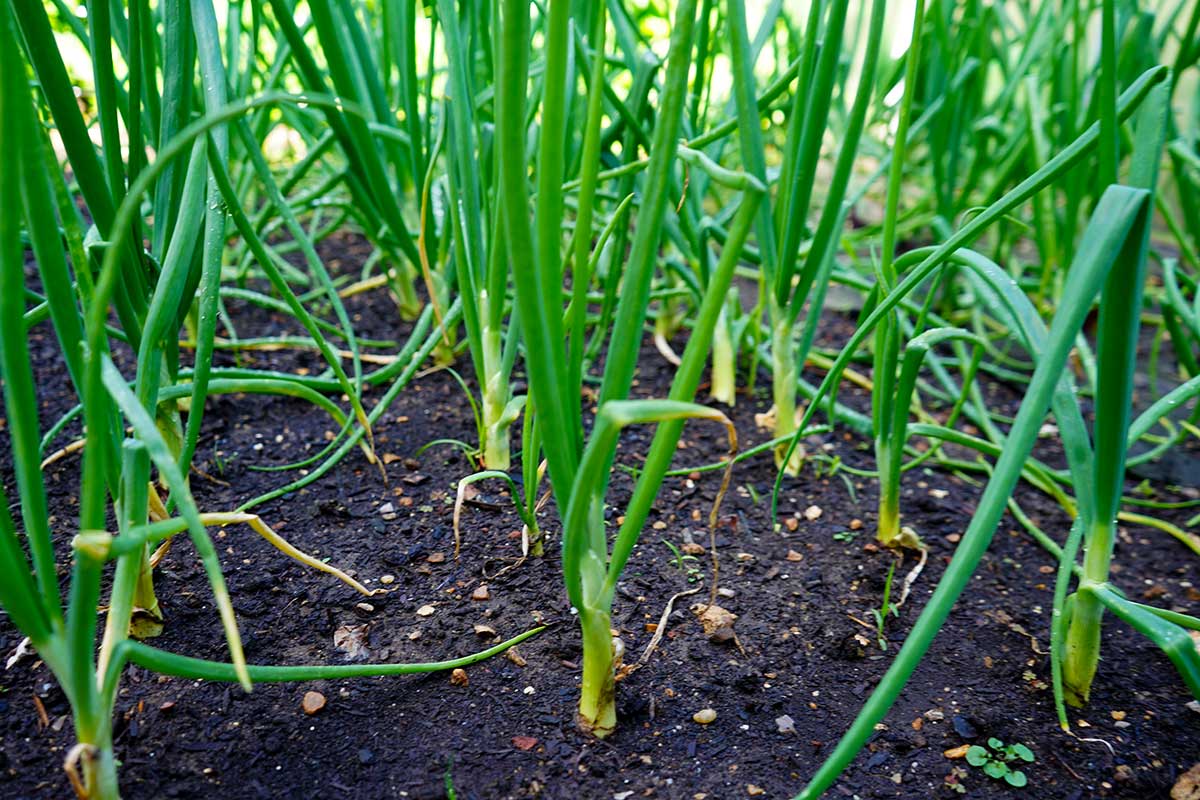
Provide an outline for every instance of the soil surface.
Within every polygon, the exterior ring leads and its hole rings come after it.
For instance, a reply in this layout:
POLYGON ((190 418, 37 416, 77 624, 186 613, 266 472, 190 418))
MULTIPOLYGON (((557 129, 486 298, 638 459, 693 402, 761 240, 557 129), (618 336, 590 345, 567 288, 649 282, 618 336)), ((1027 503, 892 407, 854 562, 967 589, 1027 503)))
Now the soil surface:
MULTIPOLYGON (((882 650, 873 624, 893 555, 872 545, 876 484, 846 469, 872 467, 870 442, 843 430, 807 442, 810 457, 800 477, 786 481, 778 520, 769 518, 775 467, 768 454, 738 464, 716 534, 723 607, 736 614, 736 641, 710 642, 688 607, 707 598, 712 571, 707 523, 720 471, 669 477, 623 578, 613 614, 631 661, 642 653, 669 598, 682 591, 656 652, 618 686, 619 730, 603 742, 587 738, 575 728, 581 642, 562 587, 554 510, 541 515, 549 537, 546 555, 497 574, 520 556, 519 521, 500 482, 485 483, 463 513, 462 552, 455 561, 452 522, 455 482, 476 469, 460 449, 433 439, 477 440, 468 403, 450 372, 421 374, 393 403, 375 429, 377 450, 387 463, 387 484, 357 449, 315 484, 252 509, 295 545, 390 593, 370 599, 285 557, 244 526, 214 532, 251 663, 347 663, 334 639, 357 636, 369 662, 418 662, 467 655, 499 640, 474 630, 483 624, 505 639, 542 622, 548 629, 504 655, 467 668, 467 685, 453 685, 448 674, 257 686, 250 695, 233 685, 165 678, 132 667, 123 683, 114 725, 125 797, 349 798, 682 798, 792 797, 831 750, 887 667, 945 568, 981 494, 977 480, 921 468, 905 474, 903 517, 928 543, 929 558, 897 616, 887 619, 882 650), (308 691, 323 693, 327 704, 313 716, 301 709, 308 691), (692 721, 701 708, 717 712, 711 725, 692 721), (667 543, 693 551, 695 559, 679 558, 667 543)), ((1049 685, 1048 631, 1055 561, 1008 515, 970 587, 879 732, 828 796, 922 798, 972 798, 1166 798, 1178 777, 1200 760, 1200 716, 1166 657, 1110 615, 1091 705, 1072 712, 1073 735, 1058 730, 1049 685), (1036 755, 1026 788, 1017 791, 944 752, 990 738, 1025 743, 1036 755)), ((299 476, 251 468, 289 463, 319 451, 337 428, 325 413, 297 399, 232 395, 209 400, 193 487, 202 511, 224 511, 299 476)), ((0 796, 11 799, 71 796, 60 764, 74 738, 67 705, 49 670, 32 655, 0 673, 0 796)), ((1133 597, 1194 614, 1200 606, 1200 560, 1156 529, 1122 526, 1113 580, 1133 597)), ((154 644, 172 652, 228 660, 205 574, 182 536, 159 567, 155 583, 168 624, 154 644)), ((46 428, 75 402, 48 322, 32 331, 46 428)), ((77 524, 78 455, 53 464, 46 474, 65 592, 67 543, 77 524)), ((361 336, 404 342, 409 328, 382 289, 346 301, 361 336)), ((675 466, 692 467, 721 460, 728 445, 719 425, 693 422, 685 431, 675 466)), ((226 304, 241 337, 300 333, 295 322, 232 299, 226 304)), ((769 403, 767 377, 732 412, 744 449, 769 437, 754 421, 769 403)), ((1026 485, 1016 497, 1033 520, 1059 541, 1069 525, 1065 512, 1026 485)), ((643 352, 636 396, 665 397, 673 370, 651 346, 643 352)), ((317 354, 289 351, 240 353, 241 365, 320 372, 317 354)), ((338 236, 322 244, 331 267, 356 274, 369 249, 355 238, 338 236)), ((620 463, 636 467, 652 432, 646 428, 623 437, 620 463)), ((616 472, 609 499, 613 528, 633 483, 627 471, 616 472)), ((830 314, 818 344, 835 348, 854 317, 830 314)), ((986 390, 1003 412, 1014 412, 1020 391, 992 384, 986 390)), ((0 616, 0 655, 12 654, 22 637, 0 616)), ((1195 498, 1194 487, 1155 487, 1160 500, 1195 498)), ((867 394, 847 385, 841 400, 866 411, 867 394)), ((16 496, 10 463, 0 473, 10 500, 16 496)), ((1157 512, 1180 525, 1196 511, 1157 512)), ((897 582, 917 561, 911 554, 896 568, 897 582)), ((383 395, 377 388, 367 394, 368 409, 383 395)), ((79 436, 73 425, 54 447, 79 436)), ((1049 440, 1039 455, 1058 460, 1049 440)), ((464 357, 457 366, 474 386, 464 357)))

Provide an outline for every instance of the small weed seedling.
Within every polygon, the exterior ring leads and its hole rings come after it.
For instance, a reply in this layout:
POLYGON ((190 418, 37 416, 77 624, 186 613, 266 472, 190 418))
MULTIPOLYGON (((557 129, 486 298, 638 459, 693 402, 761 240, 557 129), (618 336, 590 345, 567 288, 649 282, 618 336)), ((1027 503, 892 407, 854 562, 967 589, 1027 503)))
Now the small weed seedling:
POLYGON ((700 579, 703 574, 702 570, 697 566, 699 560, 696 556, 683 553, 676 545, 665 539, 660 540, 672 551, 672 562, 676 568, 682 572, 686 572, 688 582, 693 583, 700 579))
POLYGON ((888 615, 898 616, 899 611, 897 605, 891 601, 891 593, 896 564, 894 560, 889 569, 885 584, 881 607, 872 610, 872 614, 876 623, 877 642, 881 651, 887 651, 887 642, 884 631, 888 615))
POLYGON ((859 534, 859 531, 844 530, 833 534, 832 538, 836 541, 847 543, 853 542, 859 534))
POLYGON ((972 766, 980 768, 989 776, 996 779, 1002 779, 1012 787, 1019 788, 1027 786, 1027 775, 1016 766, 1022 762, 1031 763, 1035 761, 1034 753, 1026 746, 1020 743, 1006 745, 998 738, 990 737, 986 746, 976 745, 971 746, 966 753, 966 760, 972 766))

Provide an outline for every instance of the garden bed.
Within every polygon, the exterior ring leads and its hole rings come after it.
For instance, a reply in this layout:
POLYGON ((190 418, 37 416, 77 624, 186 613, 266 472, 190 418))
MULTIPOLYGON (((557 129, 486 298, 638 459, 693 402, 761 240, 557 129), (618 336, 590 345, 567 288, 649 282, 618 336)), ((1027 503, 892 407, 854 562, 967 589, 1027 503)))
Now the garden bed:
MULTIPOLYGON (((900 615, 887 621, 882 652, 873 625, 893 555, 872 545, 876 482, 812 461, 783 487, 779 531, 769 515, 775 468, 768 454, 738 464, 716 533, 723 607, 736 614, 736 641, 710 642, 687 607, 707 599, 712 571, 707 520, 721 472, 667 478, 642 539, 622 577, 613 613, 631 662, 641 655, 671 595, 700 588, 676 601, 665 635, 645 665, 618 684, 619 729, 601 742, 575 728, 581 639, 563 589, 553 514, 546 556, 517 565, 520 523, 499 483, 483 483, 463 512, 461 557, 455 561, 452 522, 455 481, 475 470, 453 446, 420 447, 437 438, 474 439, 474 425, 458 385, 445 370, 414 379, 374 429, 377 449, 387 463, 388 484, 357 450, 309 488, 253 509, 294 545, 389 593, 364 599, 336 580, 289 561, 244 526, 214 532, 251 663, 347 663, 334 638, 360 636, 372 662, 431 661, 474 653, 494 639, 480 625, 505 639, 543 622, 548 628, 505 655, 466 668, 467 685, 456 685, 449 674, 260 685, 249 696, 236 686, 162 677, 132 666, 122 686, 114 721, 123 790, 128 798, 177 797, 445 798, 530 798, 786 798, 796 793, 851 722, 915 620, 974 511, 980 488, 943 471, 906 474, 901 507, 930 550, 900 615), (302 708, 306 692, 320 692, 325 706, 311 716, 302 708), (706 548, 684 560, 662 541, 706 548), (707 726, 692 720, 704 708, 717 713, 707 726)), ((1162 798, 1200 756, 1200 715, 1162 651, 1108 615, 1102 663, 1088 708, 1072 710, 1073 735, 1058 731, 1049 685, 1048 629, 1056 562, 1008 516, 974 580, 877 736, 830 793, 834 797, 956 797, 955 782, 971 797, 1162 798), (1028 746, 1037 760, 1022 767, 1030 783, 1019 791, 946 754, 993 737, 1028 746)), ((295 476, 252 471, 249 466, 289 462, 322 447, 333 425, 322 411, 296 399, 234 396, 210 398, 204 424, 192 486, 202 511, 224 511, 295 476)), ((64 797, 71 790, 59 765, 75 739, 65 698, 47 669, 33 656, 19 660, 0 677, 0 794, 6 798, 64 797)), ((157 570, 156 586, 168 624, 154 644, 172 652, 226 661, 226 646, 202 568, 182 536, 157 570)), ((1197 602, 1200 565, 1181 545, 1159 531, 1123 526, 1113 579, 1124 592, 1168 608, 1197 602)), ((74 401, 48 324, 30 333, 46 428, 74 401)), ((46 480, 60 549, 74 528, 79 459, 71 455, 49 469, 46 480)), ((404 340, 390 299, 378 290, 346 301, 360 336, 404 340)), ((673 467, 719 462, 728 446, 719 425, 689 422, 673 467)), ((872 468, 869 442, 841 429, 807 446, 852 467, 872 468)), ((765 376, 732 413, 744 449, 768 438, 754 423, 769 403, 765 376)), ((1059 507, 1023 483, 1016 498, 1041 527, 1061 539, 1070 522, 1059 507)), ((647 345, 633 396, 665 397, 674 369, 647 345)), ((230 303, 242 336, 295 333, 295 323, 230 303)), ((340 235, 322 245, 325 262, 355 274, 369 248, 340 235)), ((242 353, 242 362, 269 369, 320 369, 317 356, 290 352, 242 353)), ((623 438, 619 462, 636 467, 650 432, 636 428, 623 438)), ((609 514, 620 514, 633 482, 618 470, 610 493, 609 514)), ((12 653, 22 638, 5 618, 0 621, 0 655, 12 653)), ((1020 394, 994 384, 987 389, 995 404, 1012 413, 1020 394)), ((836 345, 849 322, 830 314, 821 345, 836 345)), ((868 396, 847 385, 841 400, 865 411, 868 396)), ((916 564, 911 553, 895 572, 898 580, 916 564)), ((1165 486, 1154 486, 1162 499, 1185 499, 1165 486)), ((1181 524, 1187 510, 1161 514, 1181 524)))

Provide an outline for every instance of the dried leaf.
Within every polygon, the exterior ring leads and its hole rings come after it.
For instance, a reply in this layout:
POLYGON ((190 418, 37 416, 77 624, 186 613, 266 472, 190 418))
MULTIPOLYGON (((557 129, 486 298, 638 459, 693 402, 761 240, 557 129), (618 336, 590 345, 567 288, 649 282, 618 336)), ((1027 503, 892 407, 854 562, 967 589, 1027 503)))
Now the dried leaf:
POLYGON ((367 635, 369 626, 364 624, 344 625, 336 629, 333 635, 334 644, 337 649, 345 653, 347 660, 358 660, 367 658, 370 654, 367 645, 367 635))

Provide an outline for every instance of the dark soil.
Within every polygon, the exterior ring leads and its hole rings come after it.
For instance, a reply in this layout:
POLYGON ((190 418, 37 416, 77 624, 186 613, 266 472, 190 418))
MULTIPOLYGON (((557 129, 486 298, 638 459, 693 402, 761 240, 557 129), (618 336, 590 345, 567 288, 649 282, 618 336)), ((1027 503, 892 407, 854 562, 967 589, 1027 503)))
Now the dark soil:
MULTIPOLYGON (((235 686, 167 678, 130 668, 121 692, 115 724, 123 790, 127 797, 445 798, 451 781, 458 798, 710 798, 791 797, 829 753, 885 670, 942 572, 975 507, 980 487, 949 473, 927 471, 904 478, 903 511, 932 551, 899 617, 888 620, 883 653, 870 626, 893 556, 872 546, 875 484, 815 460, 785 485, 779 521, 768 518, 775 468, 768 455, 738 465, 717 533, 724 607, 737 614, 738 646, 707 641, 688 606, 708 595, 709 555, 679 567, 664 542, 708 544, 707 517, 721 473, 669 478, 622 581, 613 618, 633 659, 642 652, 670 595, 702 585, 701 593, 680 599, 662 643, 647 665, 618 685, 620 728, 605 742, 585 738, 574 725, 581 643, 560 580, 555 515, 543 515, 551 540, 546 556, 487 579, 520 554, 519 522, 499 484, 482 484, 479 500, 465 510, 462 559, 454 561, 451 520, 456 481, 474 468, 450 445, 416 451, 435 438, 476 439, 468 405, 451 375, 442 370, 419 377, 397 400, 376 429, 377 450, 389 460, 387 485, 357 450, 313 486, 254 510, 293 544, 350 571, 371 588, 394 575, 390 594, 365 600, 337 581, 287 559, 244 527, 214 531, 251 663, 345 663, 333 635, 342 626, 367 626, 368 661, 431 661, 469 654, 487 645, 472 628, 485 623, 506 639, 544 620, 551 627, 518 647, 523 665, 501 656, 468 668, 469 685, 451 685, 448 674, 258 686, 248 696, 235 686), (324 693, 328 705, 314 717, 303 714, 300 700, 309 689, 324 693), (704 707, 717 710, 716 722, 702 727, 691 716, 704 707), (479 584, 488 583, 489 601, 470 599, 479 584), (796 732, 781 733, 776 719, 792 718, 796 732), (704 577, 689 584, 689 565, 704 577)), ((1058 731, 1049 686, 1048 635, 1054 560, 1007 516, 977 575, 883 727, 829 796, 949 798, 951 772, 972 798, 1166 798, 1178 776, 1200 760, 1200 717, 1166 657, 1111 616, 1105 625, 1104 658, 1089 708, 1073 711, 1075 736, 1058 731), (1027 789, 1013 790, 943 752, 992 737, 1027 744, 1036 755, 1027 789)), ((292 399, 232 396, 210 400, 197 465, 215 480, 192 476, 202 511, 227 510, 296 476, 250 470, 249 466, 290 462, 323 446, 334 426, 321 411, 292 399)), ((69 797, 60 761, 74 740, 68 706, 44 664, 28 657, 0 675, 0 797, 69 797)), ((1154 530, 1125 526, 1117 550, 1114 582, 1133 596, 1194 613, 1200 600, 1200 562, 1176 541, 1154 530)), ((228 657, 202 568, 182 537, 158 570, 157 587, 168 624, 156 647, 222 661, 228 657)), ((33 332, 47 427, 73 401, 48 323, 33 332)), ((60 558, 77 521, 78 456, 59 461, 47 475, 60 558)), ((386 294, 376 290, 348 302, 361 335, 402 341, 407 331, 386 294)), ((699 465, 723 458, 728 443, 718 425, 689 426, 676 465, 699 465)), ((871 467, 869 442, 840 431, 807 446, 850 466, 871 467)), ((297 333, 294 322, 230 302, 241 336, 297 333)), ((1026 512, 1057 539, 1066 533, 1066 514, 1025 485, 1017 495, 1026 512)), ((733 412, 744 447, 766 438, 753 419, 766 408, 768 380, 733 412)), ((671 367, 650 347, 643 354, 637 395, 665 397, 671 367)), ((242 353, 242 364, 320 370, 316 355, 291 352, 242 353)), ((353 239, 326 241, 326 259, 356 270, 366 251, 353 239)), ((651 432, 639 429, 624 438, 621 461, 635 466, 651 432)), ((619 471, 610 494, 614 526, 632 482, 619 471)), ((11 654, 22 637, 0 617, 0 655, 11 654)), ((823 345, 833 346, 850 323, 831 315, 823 345)), ((993 385, 991 395, 1011 413, 1020 393, 993 385)), ((847 386, 842 400, 865 410, 868 397, 847 386)), ((14 498, 11 467, 3 465, 4 489, 14 498)), ((1184 499, 1189 491, 1162 488, 1160 498, 1184 499)), ((1194 510, 1164 513, 1180 525, 1194 510)))

